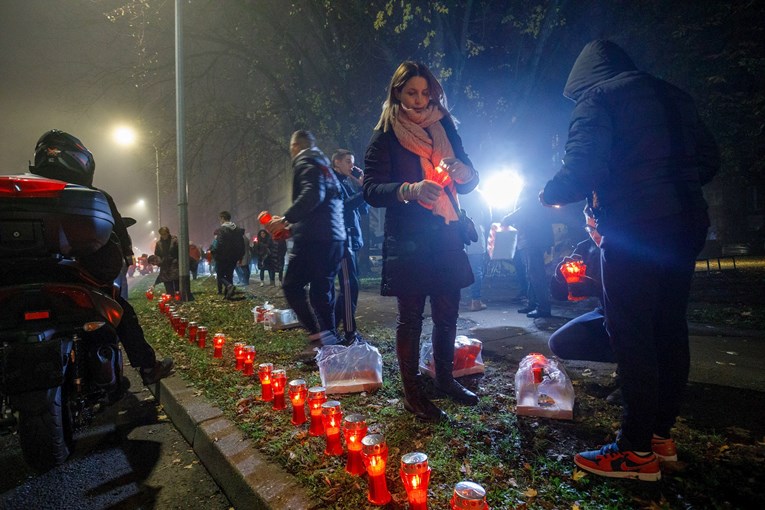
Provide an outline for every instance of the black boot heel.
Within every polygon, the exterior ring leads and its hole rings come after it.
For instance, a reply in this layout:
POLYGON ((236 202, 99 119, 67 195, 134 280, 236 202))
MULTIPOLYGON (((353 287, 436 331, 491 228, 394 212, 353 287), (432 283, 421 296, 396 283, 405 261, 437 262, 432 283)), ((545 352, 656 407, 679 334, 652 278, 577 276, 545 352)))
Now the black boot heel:
POLYGON ((479 402, 479 397, 474 393, 463 386, 452 378, 449 382, 440 384, 437 380, 435 384, 436 389, 440 391, 456 402, 464 405, 473 406, 477 405, 479 402))

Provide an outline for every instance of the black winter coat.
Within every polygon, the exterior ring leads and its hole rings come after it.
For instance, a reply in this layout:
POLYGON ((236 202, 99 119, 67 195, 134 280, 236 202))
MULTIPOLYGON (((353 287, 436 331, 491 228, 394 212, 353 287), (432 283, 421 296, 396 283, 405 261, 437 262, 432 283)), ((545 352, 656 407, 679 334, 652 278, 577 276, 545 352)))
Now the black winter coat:
POLYGON ((342 241, 346 239, 342 196, 339 182, 327 158, 319 149, 314 147, 300 152, 293 160, 292 206, 283 214, 285 218, 291 225, 293 242, 316 241, 321 242, 342 241))
POLYGON ((361 214, 367 214, 368 210, 368 206, 364 200, 363 194, 363 190, 359 188, 358 184, 344 175, 336 172, 336 175, 340 183, 343 197, 344 213, 344 219, 348 241, 348 246, 354 251, 360 250, 364 244, 360 221, 361 214))
MULTIPOLYGON (((402 146, 392 130, 384 132, 377 130, 373 134, 365 155, 364 198, 371 207, 386 207, 385 216, 381 294, 394 296, 411 295, 435 295, 466 287, 472 284, 474 280, 456 221, 446 224, 443 218, 434 214, 414 201, 407 203, 400 202, 397 196, 398 188, 405 182, 415 183, 424 179, 419 157, 402 146)), ((445 118, 442 123, 456 157, 469 166, 473 166, 463 148, 461 140, 453 123, 445 118)), ((478 173, 474 179, 464 184, 456 184, 457 193, 468 194, 478 185, 478 173)))
POLYGON ((563 167, 544 188, 544 200, 549 204, 566 204, 588 199, 593 207, 600 232, 606 236, 611 229, 640 229, 650 222, 657 224, 665 222, 709 225, 701 186, 711 180, 720 165, 718 149, 711 135, 700 119, 690 96, 673 85, 636 69, 629 57, 616 45, 607 41, 594 41, 585 47, 575 62, 564 89, 564 95, 577 102, 571 117, 563 167))

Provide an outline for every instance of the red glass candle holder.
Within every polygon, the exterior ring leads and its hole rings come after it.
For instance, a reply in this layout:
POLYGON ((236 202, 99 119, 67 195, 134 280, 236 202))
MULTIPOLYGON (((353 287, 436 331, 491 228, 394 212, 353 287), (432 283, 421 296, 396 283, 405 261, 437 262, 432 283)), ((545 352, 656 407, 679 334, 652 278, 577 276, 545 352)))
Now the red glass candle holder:
POLYGON ((286 409, 285 398, 285 392, 287 381, 286 371, 283 369, 273 369, 271 380, 272 380, 273 401, 272 408, 275 410, 281 410, 286 409))
POLYGON ((256 351, 254 345, 245 345, 243 353, 244 351, 243 367, 242 371, 244 375, 249 377, 254 375, 254 362, 256 355, 256 351))
POLYGON ((486 493, 483 487, 476 483, 468 481, 461 481, 456 484, 452 498, 450 502, 450 510, 490 510, 486 500, 486 493))
POLYGON ((404 455, 401 459, 400 475, 406 490, 410 510, 427 510, 427 494, 431 471, 428 462, 428 458, 426 454, 419 452, 412 452, 404 455))
POLYGON ((154 296, 154 291, 153 287, 150 287, 145 293, 147 300, 153 300, 154 296))
POLYGON ((289 398, 292 405, 292 416, 291 423, 296 426, 301 425, 307 421, 305 410, 305 405, 308 392, 306 380, 301 379, 296 379, 289 382, 288 391, 289 398))
POLYGON ((385 474, 386 465, 388 457, 388 450, 383 434, 372 434, 365 436, 362 440, 362 457, 367 471, 369 487, 368 490, 368 501, 375 505, 381 506, 391 502, 391 495, 388 489, 385 474))
POLYGON ((334 400, 325 402, 322 406, 322 420, 325 432, 326 442, 325 455, 334 456, 338 456, 343 454, 343 450, 340 438, 341 434, 342 414, 340 402, 334 400))
POLYGON ((198 323, 194 321, 190 321, 188 324, 187 331, 188 335, 189 343, 193 344, 196 343, 197 339, 198 323))
POLYGON ((169 299, 166 303, 165 310, 165 314, 168 318, 168 319, 172 320, 172 314, 175 313, 175 307, 169 303, 172 303, 169 299))
POLYGON ((245 352, 244 352, 246 343, 242 342, 235 342, 233 347, 235 362, 235 369, 238 371, 242 371, 244 367, 245 352))
POLYGON ((174 300, 178 302, 181 301, 181 296, 180 291, 176 291, 174 295, 174 300))
POLYGON ((177 312, 173 311, 170 314, 170 323, 173 330, 177 332, 178 327, 178 323, 180 319, 180 315, 177 312))
POLYGON ((267 225, 272 219, 272 215, 267 211, 263 211, 258 215, 258 219, 261 225, 267 225))
POLYGON ((325 387, 317 386, 308 389, 308 404, 310 415, 309 435, 314 436, 320 436, 324 435, 324 428, 322 420, 322 406, 327 400, 325 387))
POLYGON ((346 446, 348 452, 345 470, 350 474, 356 476, 360 476, 366 472, 361 454, 362 448, 361 441, 363 437, 367 435, 367 425, 364 416, 360 414, 352 414, 345 417, 343 421, 343 430, 346 446))
POLYGON ((164 300, 160 299, 159 301, 158 299, 158 308, 160 312, 160 313, 164 314, 165 312, 166 303, 164 300))
POLYGON ((273 369, 273 363, 261 363, 259 366, 259 377, 261 384, 261 399, 266 402, 273 401, 273 391, 271 382, 271 378, 273 369))
POLYGON ((203 326, 199 326, 197 332, 197 344, 199 348, 205 348, 206 346, 207 327, 203 326))
POLYGON ((225 343, 225 334, 221 333, 217 333, 214 335, 213 342, 214 351, 213 356, 215 358, 222 358, 222 349, 225 343))
MULTIPOLYGON (((581 282, 586 274, 586 265, 580 260, 571 260, 561 265, 560 270, 564 277, 567 284, 575 284, 581 282)), ((571 301, 580 301, 586 298, 584 296, 574 296, 569 289, 568 300, 571 301)))
POLYGON ((189 319, 185 317, 180 317, 178 323, 178 331, 177 329, 178 336, 183 337, 186 335, 186 331, 188 323, 189 323, 189 319))

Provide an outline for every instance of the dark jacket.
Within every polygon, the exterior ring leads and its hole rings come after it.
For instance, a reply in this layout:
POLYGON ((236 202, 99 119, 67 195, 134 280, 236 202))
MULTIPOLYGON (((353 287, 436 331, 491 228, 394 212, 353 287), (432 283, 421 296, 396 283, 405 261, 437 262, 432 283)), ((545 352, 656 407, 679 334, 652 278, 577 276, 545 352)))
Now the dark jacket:
POLYGON ((159 266, 160 270, 156 280, 157 283, 179 280, 179 250, 178 241, 176 236, 172 236, 165 240, 161 238, 156 242, 154 254, 161 259, 159 266))
POLYGON ((300 243, 304 241, 344 241, 346 237, 343 215, 343 204, 339 181, 331 167, 329 160, 319 149, 314 147, 300 152, 293 160, 292 206, 283 214, 285 218, 291 225, 293 243, 300 243))
POLYGON ((335 172, 341 186, 341 192, 343 197, 344 215, 344 221, 349 245, 352 251, 359 251, 364 245, 360 222, 360 214, 367 214, 368 210, 368 206, 364 200, 363 191, 357 184, 346 176, 338 172, 335 172))
MULTIPOLYGON (((371 207, 386 207, 385 218, 381 294, 397 296, 419 294, 434 295, 466 287, 473 283, 473 277, 456 221, 446 224, 443 218, 434 214, 414 201, 407 203, 399 202, 396 192, 403 182, 415 183, 424 179, 419 156, 407 150, 400 144, 392 130, 384 132, 378 131, 374 132, 365 156, 364 198, 371 207)), ((441 120, 456 157, 472 168, 472 164, 464 150, 460 139, 452 122, 441 120)), ((468 183, 455 185, 459 194, 470 193, 478 184, 478 174, 468 183)))
POLYGON ((563 167, 544 188, 544 199, 549 204, 566 204, 588 199, 593 207, 600 232, 607 236, 609 229, 630 227, 643 228, 646 223, 675 218, 676 223, 683 221, 708 224, 706 205, 700 188, 716 174, 720 163, 718 150, 713 138, 700 119, 690 96, 671 84, 638 70, 623 50, 613 43, 606 41, 595 41, 585 46, 574 64, 564 89, 564 95, 577 103, 571 117, 563 167))
POLYGON ((221 224, 217 232, 216 239, 214 246, 213 255, 217 263, 230 264, 235 264, 242 258, 247 247, 244 238, 245 232, 243 228, 239 228, 235 223, 228 221, 221 224))

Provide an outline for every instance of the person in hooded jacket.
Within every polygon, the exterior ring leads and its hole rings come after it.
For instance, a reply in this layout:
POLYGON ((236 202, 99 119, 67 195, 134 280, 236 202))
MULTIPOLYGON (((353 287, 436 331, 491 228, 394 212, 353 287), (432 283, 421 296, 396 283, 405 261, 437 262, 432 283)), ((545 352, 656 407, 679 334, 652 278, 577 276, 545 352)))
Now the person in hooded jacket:
POLYGON ((342 196, 338 179, 332 170, 330 161, 316 145, 316 138, 310 131, 298 130, 291 135, 290 143, 293 171, 292 194, 293 202, 283 216, 273 216, 266 228, 275 239, 283 238, 288 229, 293 241, 287 269, 282 286, 286 300, 295 313, 302 326, 309 332, 309 350, 321 345, 332 345, 340 342, 336 333, 334 310, 334 284, 342 257, 346 238, 342 196), (309 283, 311 288, 307 297, 305 288, 309 283))
POLYGON ((419 375, 419 350, 425 304, 429 298, 433 322, 432 339, 435 369, 435 387, 456 402, 466 405, 477 405, 479 397, 453 378, 454 346, 461 289, 472 285, 474 279, 467 256, 455 206, 457 195, 469 193, 478 185, 479 177, 465 151, 448 108, 443 88, 427 66, 418 62, 404 61, 392 75, 381 116, 376 126, 365 155, 364 198, 372 207, 386 207, 385 215, 381 295, 397 297, 398 321, 396 332, 396 349, 404 392, 404 408, 421 420, 435 422, 447 419, 446 414, 426 397, 419 375))
POLYGON ((235 291, 235 287, 233 283, 233 277, 235 269, 245 250, 244 229, 238 227, 232 220, 230 212, 224 210, 219 213, 220 226, 217 231, 214 243, 215 247, 213 252, 215 260, 218 292, 220 294, 223 288, 224 299, 229 300, 233 298, 235 291))
POLYGON ((614 443, 575 455, 574 464, 585 470, 602 476, 656 481, 661 478, 660 462, 677 460, 677 450, 671 435, 688 378, 690 359, 686 311, 696 256, 703 246, 709 223, 702 187, 717 173, 720 163, 717 145, 700 118, 691 96, 676 87, 636 68, 630 57, 614 42, 599 40, 587 44, 575 61, 563 93, 576 103, 571 119, 563 166, 538 195, 544 205, 561 205, 587 199, 595 217, 601 240, 601 265, 606 327, 616 356, 624 406, 620 432, 614 443))

